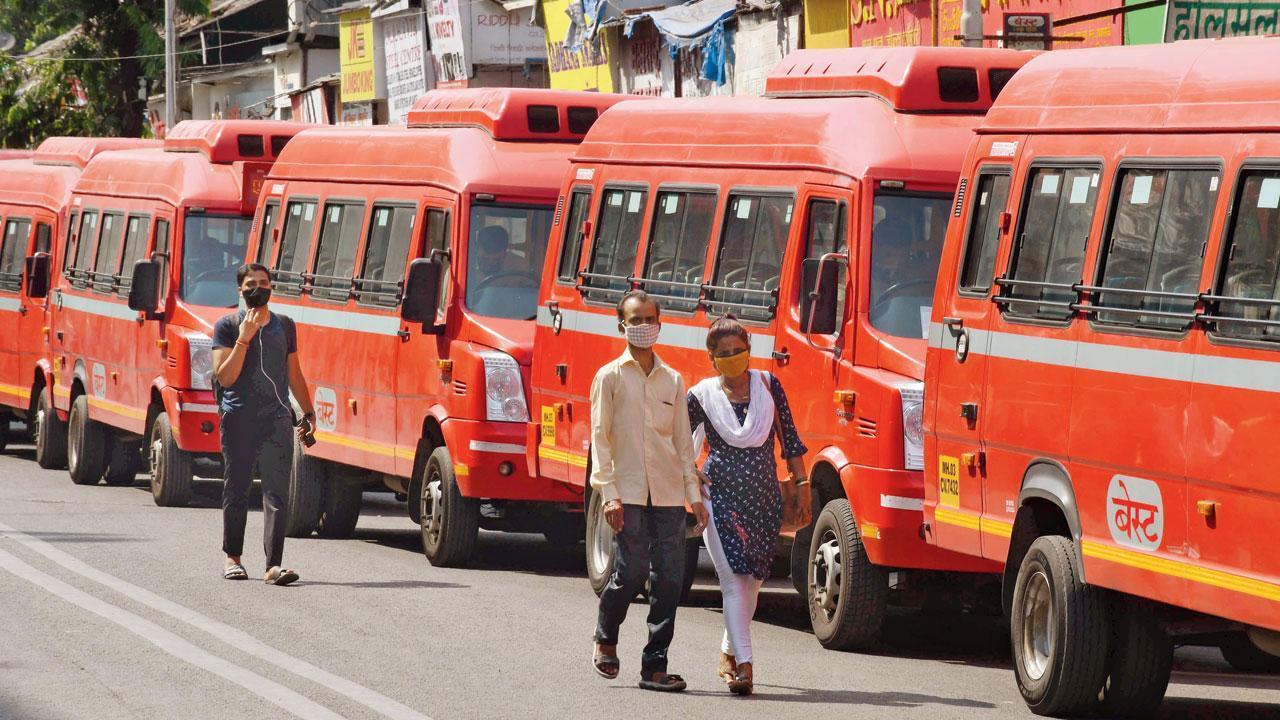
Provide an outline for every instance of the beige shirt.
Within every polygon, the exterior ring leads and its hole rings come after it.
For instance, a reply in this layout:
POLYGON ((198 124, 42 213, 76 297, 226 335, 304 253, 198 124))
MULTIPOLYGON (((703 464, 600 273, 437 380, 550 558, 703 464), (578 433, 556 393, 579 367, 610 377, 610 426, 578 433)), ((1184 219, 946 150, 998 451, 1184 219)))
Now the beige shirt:
POLYGON ((656 356, 652 372, 647 377, 628 347, 620 357, 602 367, 595 376, 590 390, 592 442, 592 464, 591 483, 606 502, 617 499, 626 504, 672 507, 700 502, 700 483, 694 468, 696 459, 688 417, 686 389, 682 376, 656 356))

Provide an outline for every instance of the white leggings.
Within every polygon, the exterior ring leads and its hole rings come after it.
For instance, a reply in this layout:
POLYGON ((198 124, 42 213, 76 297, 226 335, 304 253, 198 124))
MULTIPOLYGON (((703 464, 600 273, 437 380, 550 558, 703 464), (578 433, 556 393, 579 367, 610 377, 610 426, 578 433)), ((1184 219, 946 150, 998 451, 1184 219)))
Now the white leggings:
POLYGON ((726 628, 722 643, 722 653, 734 656, 738 664, 752 662, 752 652, 750 624, 756 610, 758 595, 763 582, 751 575, 734 573, 725 554, 716 529, 710 500, 703 498, 704 505, 711 517, 703 535, 704 541, 713 561, 718 576, 722 594, 723 615, 726 628))

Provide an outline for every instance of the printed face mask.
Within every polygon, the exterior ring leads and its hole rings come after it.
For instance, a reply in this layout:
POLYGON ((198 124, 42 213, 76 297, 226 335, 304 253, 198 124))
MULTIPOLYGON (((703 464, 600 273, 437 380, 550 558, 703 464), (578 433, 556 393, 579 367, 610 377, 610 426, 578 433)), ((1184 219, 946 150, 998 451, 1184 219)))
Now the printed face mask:
POLYGON ((736 378, 748 369, 749 359, 749 352, 744 350, 729 356, 714 358, 714 364, 717 370, 724 376, 728 378, 736 378))
POLYGON ((268 287, 257 287, 242 291, 242 296, 248 308, 257 308, 267 305, 271 296, 271 289, 268 287))
POLYGON ((646 349, 652 347, 657 341, 660 329, 659 324, 644 324, 642 325, 630 325, 624 326, 625 337, 629 345, 637 348, 646 349))

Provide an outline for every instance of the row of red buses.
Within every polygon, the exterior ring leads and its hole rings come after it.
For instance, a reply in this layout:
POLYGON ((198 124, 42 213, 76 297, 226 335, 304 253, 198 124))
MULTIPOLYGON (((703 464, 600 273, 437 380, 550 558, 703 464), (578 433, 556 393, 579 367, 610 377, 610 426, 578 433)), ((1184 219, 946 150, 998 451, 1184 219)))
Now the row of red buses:
POLYGON ((1269 530, 1280 510, 1280 483, 1271 465, 1280 413, 1280 98, 1272 80, 1280 46, 1273 38, 1048 53, 1033 60, 1013 78, 978 129, 966 158, 934 299, 925 387, 926 533, 929 543, 1002 566, 1017 683, 1029 707, 1042 715, 1071 715, 1097 710, 1108 716, 1144 714, 1159 704, 1169 680, 1172 644, 1217 636, 1229 662, 1247 668, 1280 667, 1280 559, 1269 530))
POLYGON ((113 138, 52 137, 44 141, 34 153, 13 151, 0 160, 0 409, 0 450, 6 442, 9 415, 25 420, 36 442, 36 461, 44 468, 62 467, 66 454, 65 428, 52 410, 52 366, 48 359, 48 319, 46 302, 51 275, 51 260, 57 238, 64 236, 72 189, 85 165, 95 156, 106 151, 158 146, 157 141, 113 138))
POLYGON ((273 167, 262 195, 249 255, 273 271, 273 307, 296 320, 301 358, 313 390, 317 419, 316 446, 296 456, 288 519, 290 535, 349 536, 359 518, 362 488, 373 481, 408 497, 409 515, 421 524, 425 556, 436 565, 464 565, 472 554, 479 527, 544 532, 554 543, 578 540, 580 489, 531 474, 528 462, 528 389, 539 281, 559 186, 573 149, 601 113, 623 96, 541 90, 487 89, 428 92, 410 111, 407 128, 313 129, 296 136, 273 167))
POLYGON ((691 385, 711 372, 705 349, 706 328, 714 318, 732 311, 752 330, 752 366, 775 373, 789 393, 797 427, 808 446, 815 525, 783 528, 796 590, 807 595, 814 632, 826 647, 848 648, 868 643, 880 629, 891 590, 932 576, 911 571, 992 572, 994 563, 931 547, 920 535, 924 487, 921 409, 927 332, 937 264, 965 146, 991 101, 1030 55, 1006 50, 897 48, 794 52, 768 78, 765 97, 652 100, 618 105, 602 116, 577 150, 563 182, 542 277, 532 378, 534 412, 528 443, 541 475, 584 494, 588 575, 599 592, 612 570, 612 535, 589 485, 590 383, 599 366, 623 350, 614 305, 631 288, 641 288, 661 299, 664 320, 657 351, 691 385))
POLYGON ((243 262, 257 196, 268 168, 283 147, 305 125, 265 121, 188 122, 173 127, 160 148, 104 153, 88 162, 76 183, 67 214, 67 230, 51 290, 49 355, 53 362, 53 399, 59 415, 67 414, 68 469, 76 484, 131 483, 144 462, 144 444, 154 498, 159 505, 185 505, 191 493, 194 461, 215 458, 219 452, 218 419, 212 391, 211 328, 216 319, 237 305, 234 271, 243 262))

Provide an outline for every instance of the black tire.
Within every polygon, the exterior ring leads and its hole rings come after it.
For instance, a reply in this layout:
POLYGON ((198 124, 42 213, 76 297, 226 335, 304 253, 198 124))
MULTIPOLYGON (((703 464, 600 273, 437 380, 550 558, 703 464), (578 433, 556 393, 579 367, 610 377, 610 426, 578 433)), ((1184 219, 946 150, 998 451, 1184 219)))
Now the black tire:
POLYGON ((102 478, 107 464, 105 432, 100 424, 90 419, 88 412, 88 398, 82 394, 73 399, 68 422, 68 469, 73 483, 80 485, 97 485, 102 478))
POLYGON ((410 481, 406 496, 406 506, 408 515, 412 522, 417 525, 421 526, 421 491, 422 485, 420 477, 415 477, 410 481))
POLYGON ((480 503, 476 499, 463 497, 457 484, 450 455, 447 448, 439 447, 432 452, 425 466, 421 496, 421 527, 423 551, 432 565, 440 567, 461 567, 468 563, 474 551, 478 535, 480 503))
POLYGON ((190 502, 193 486, 192 456, 177 446, 167 414, 162 411, 154 420, 149 434, 147 451, 150 488, 156 505, 164 507, 184 507, 190 502))
POLYGON ((588 579, 592 589, 597 596, 601 594, 612 576, 615 562, 614 553, 614 532, 605 520, 603 512, 603 503, 599 492, 594 492, 588 483, 585 518, 585 556, 588 579))
POLYGON ((324 486, 319 519, 316 529, 318 535, 325 538, 350 538, 354 532, 362 509, 363 495, 363 484, 351 482, 335 473, 330 473, 328 482, 324 486))
POLYGON ((793 587, 800 596, 808 598, 808 565, 810 556, 813 533, 813 528, 810 526, 800 529, 792 543, 790 555, 790 577, 793 587))
POLYGON ((572 548, 583 542, 585 530, 583 514, 558 513, 548 525, 544 526, 542 533, 547 542, 556 548, 572 548))
POLYGON ((1150 602, 1117 593, 1111 593, 1111 634, 1106 679, 1099 700, 1097 712, 1104 717, 1121 718, 1144 718, 1152 716, 1160 706, 1168 685, 1172 668, 1173 648, 1172 640, 1159 625, 1150 602))
POLYGON ((327 480, 327 464, 320 459, 307 455, 301 442, 295 438, 286 510, 286 536, 295 538, 309 537, 320 523, 323 497, 327 480))
POLYGON ((65 468, 67 463, 67 425, 59 419, 53 405, 50 389, 46 387, 40 390, 33 420, 36 461, 42 469, 58 469, 65 468))
POLYGON ((1063 536, 1045 536, 1035 539, 1024 558, 1019 569, 1014 591, 1010 632, 1017 685, 1027 705, 1035 714, 1059 717, 1084 714, 1095 706, 1107 675, 1108 645, 1111 629, 1108 602, 1103 591, 1080 582, 1076 567, 1077 558, 1072 541, 1063 536))
POLYGON ((1222 640, 1219 646, 1225 661, 1234 669, 1240 672, 1272 674, 1280 673, 1280 657, 1269 654, 1255 646, 1243 632, 1232 633, 1222 640))
POLYGON ((104 473, 104 478, 107 485, 120 487, 133 485, 142 466, 141 451, 141 445, 136 442, 125 442, 116 440, 111 442, 108 451, 107 467, 104 473))
POLYGON ((889 592, 887 571, 872 564, 867 557, 850 504, 846 499, 835 499, 826 505, 814 526, 814 532, 806 570, 807 597, 812 629, 824 648, 839 650, 850 650, 867 647, 877 638, 884 622, 889 592))

